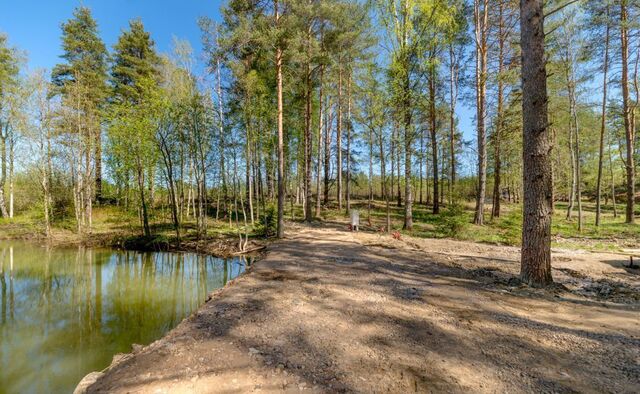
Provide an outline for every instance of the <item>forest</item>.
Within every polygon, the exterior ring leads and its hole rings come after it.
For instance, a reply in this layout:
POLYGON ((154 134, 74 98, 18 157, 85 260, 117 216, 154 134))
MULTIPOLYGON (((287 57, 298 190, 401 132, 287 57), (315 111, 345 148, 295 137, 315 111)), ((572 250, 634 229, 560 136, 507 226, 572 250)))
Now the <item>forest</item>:
POLYGON ((246 0, 62 1, 26 0, 0 6, 0 51, 0 393, 214 393, 218 392, 409 393, 497 393, 640 392, 640 247, 637 115, 640 109, 640 0, 246 0))
POLYGON ((79 6, 61 26, 59 63, 50 70, 27 70, 25 52, 13 46, 10 35, 0 35, 0 210, 4 223, 30 223, 29 231, 51 237, 60 228, 84 238, 105 225, 103 211, 137 224, 135 232, 149 238, 161 233, 179 243, 184 237, 201 240, 223 230, 242 240, 261 235, 284 237, 285 219, 308 222, 348 217, 353 208, 361 211, 369 226, 376 231, 456 238, 466 231, 468 239, 524 246, 522 250, 549 248, 551 234, 574 239, 626 238, 627 243, 637 241, 636 174, 638 153, 635 118, 640 97, 639 76, 640 46, 633 44, 640 27, 640 4, 632 0, 582 1, 547 1, 539 26, 528 26, 543 37, 541 42, 526 43, 519 1, 459 0, 230 0, 221 6, 221 19, 199 18, 203 53, 195 53, 188 41, 175 38, 171 53, 160 53, 141 19, 132 19, 110 49, 100 36, 100 25, 88 7, 79 6), (527 67, 538 67, 546 65, 544 79, 530 70, 537 83, 527 86, 527 67), (528 244, 527 235, 542 227, 542 243, 528 244), (526 64, 525 50, 538 51, 532 63, 526 64))

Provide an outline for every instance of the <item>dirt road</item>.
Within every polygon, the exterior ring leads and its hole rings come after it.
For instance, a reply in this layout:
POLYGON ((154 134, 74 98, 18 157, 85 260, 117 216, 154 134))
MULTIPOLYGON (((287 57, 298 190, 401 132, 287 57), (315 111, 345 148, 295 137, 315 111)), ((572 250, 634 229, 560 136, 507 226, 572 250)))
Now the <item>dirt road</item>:
POLYGON ((515 275, 518 270, 518 249, 443 240, 394 240, 386 235, 349 233, 338 229, 294 228, 289 238, 270 246, 266 257, 253 266, 251 272, 217 293, 197 312, 162 339, 123 358, 87 389, 91 392, 207 393, 212 392, 571 392, 640 392, 640 273, 624 268, 620 256, 570 252, 554 253, 554 277, 561 284, 550 290, 536 290, 520 285, 515 275))

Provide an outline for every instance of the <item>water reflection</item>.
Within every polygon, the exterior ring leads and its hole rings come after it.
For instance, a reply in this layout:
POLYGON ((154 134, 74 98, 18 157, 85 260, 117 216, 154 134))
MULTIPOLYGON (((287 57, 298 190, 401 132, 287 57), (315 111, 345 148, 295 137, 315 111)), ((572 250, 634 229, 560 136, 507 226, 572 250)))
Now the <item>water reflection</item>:
POLYGON ((198 307, 206 298, 207 293, 239 275, 250 262, 242 258, 228 260, 194 254, 122 252, 109 250, 41 248, 27 243, 0 242, 0 393, 50 392, 71 392, 76 384, 86 373, 106 367, 115 353, 129 351, 132 343, 147 344, 158 338, 198 307))

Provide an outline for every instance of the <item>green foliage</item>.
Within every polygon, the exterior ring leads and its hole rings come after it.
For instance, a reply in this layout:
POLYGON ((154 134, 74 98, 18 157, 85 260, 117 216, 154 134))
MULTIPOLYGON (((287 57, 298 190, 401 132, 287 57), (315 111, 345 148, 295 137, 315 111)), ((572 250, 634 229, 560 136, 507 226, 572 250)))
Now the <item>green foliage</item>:
POLYGON ((6 35, 0 33, 0 100, 2 100, 6 90, 12 85, 15 85, 19 71, 19 60, 15 49, 8 46, 8 39, 6 35))
POLYGON ((502 217, 496 221, 496 226, 500 231, 500 238, 499 242, 510 245, 520 245, 522 238, 521 232, 523 218, 522 215, 522 210, 520 206, 518 206, 508 212, 502 217))
POLYGON ((277 215, 276 208, 274 204, 269 204, 266 208, 264 215, 260 224, 256 231, 256 233, 266 237, 270 237, 275 236, 277 227, 277 215))
POLYGON ((441 213, 439 219, 435 224, 436 231, 448 237, 454 237, 463 231, 469 223, 468 221, 468 217, 465 213, 464 207, 460 204, 451 204, 444 209, 441 213))
POLYGON ((158 67, 160 59, 155 50, 155 43, 151 38, 149 33, 145 31, 143 23, 139 20, 132 20, 130 23, 130 29, 122 33, 114 47, 115 51, 113 65, 111 72, 111 79, 114 89, 115 99, 119 101, 128 101, 136 103, 143 99, 144 91, 144 87, 140 82, 158 78, 158 67))
POLYGON ((73 18, 62 24, 62 43, 63 53, 61 57, 67 62, 55 66, 52 71, 52 81, 56 87, 56 93, 68 94, 68 85, 80 81, 87 88, 84 93, 85 100, 93 107, 101 105, 106 97, 107 91, 106 83, 107 75, 107 53, 105 45, 99 35, 97 24, 87 7, 77 7, 73 14, 73 18))
POLYGON ((168 238, 164 235, 152 235, 150 236, 145 236, 129 237, 125 239, 122 243, 123 248, 129 250, 152 251, 165 251, 169 249, 169 242, 168 238))

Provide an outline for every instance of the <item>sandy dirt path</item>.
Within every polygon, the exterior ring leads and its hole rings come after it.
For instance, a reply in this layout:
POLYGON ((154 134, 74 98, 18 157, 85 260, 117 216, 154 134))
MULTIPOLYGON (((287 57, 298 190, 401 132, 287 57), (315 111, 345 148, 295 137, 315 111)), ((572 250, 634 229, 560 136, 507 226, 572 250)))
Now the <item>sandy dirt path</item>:
POLYGON ((253 266, 249 273, 213 295, 211 300, 162 339, 121 358, 89 387, 88 392, 200 393, 255 392, 607 392, 640 393, 640 310, 638 273, 624 268, 621 256, 571 252, 554 253, 554 276, 561 284, 550 290, 534 290, 518 284, 518 249, 442 240, 393 240, 387 235, 351 233, 337 229, 296 227, 289 238, 271 245, 265 258, 253 266))

